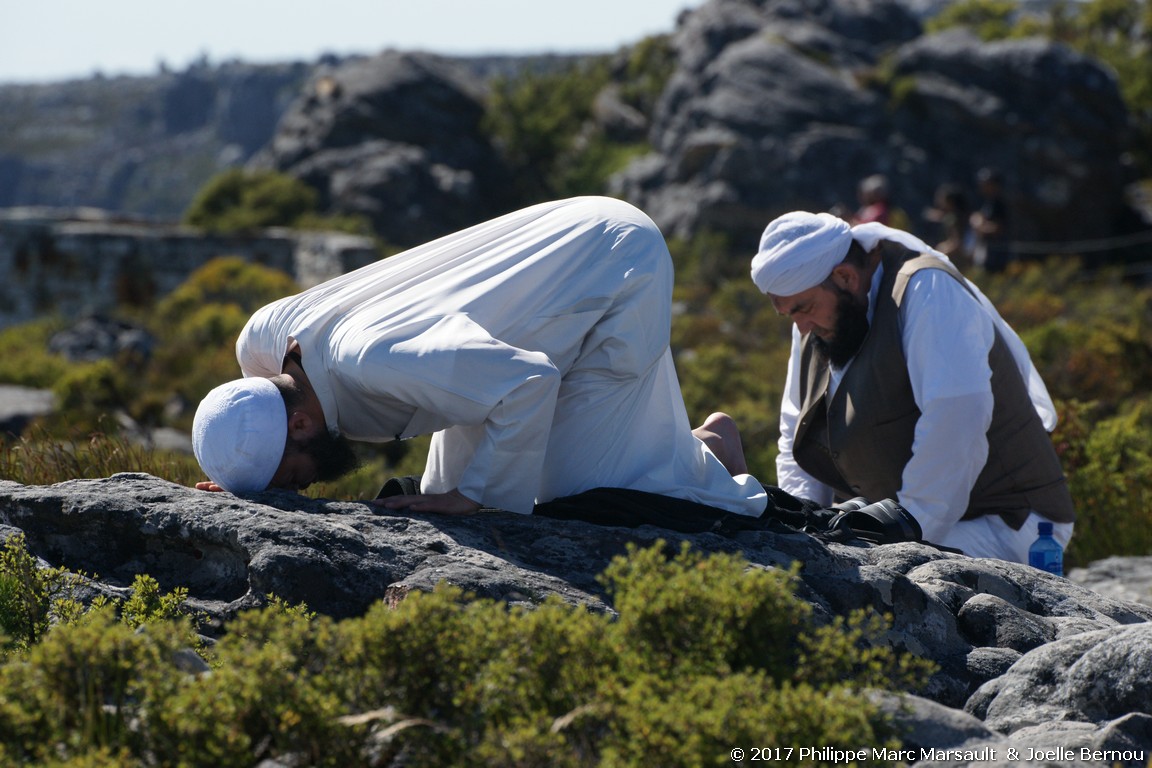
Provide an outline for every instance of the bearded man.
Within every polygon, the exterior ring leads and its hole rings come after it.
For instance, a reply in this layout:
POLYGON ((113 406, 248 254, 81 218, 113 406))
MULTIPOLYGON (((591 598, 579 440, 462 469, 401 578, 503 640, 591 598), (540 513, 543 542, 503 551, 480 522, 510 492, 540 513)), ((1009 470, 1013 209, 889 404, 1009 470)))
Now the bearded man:
POLYGON ((908 233, 876 223, 852 226, 828 213, 791 212, 768 224, 751 267, 752 279, 780 314, 793 320, 792 351, 782 405, 777 465, 779 486, 787 492, 825 505, 855 497, 897 500, 919 523, 926 541, 962 550, 967 554, 1026 563, 1041 520, 1053 522, 1056 540, 1066 546, 1073 532, 1074 508, 1050 434, 1056 423, 1055 407, 1021 340, 976 286, 961 275, 947 257, 908 233))

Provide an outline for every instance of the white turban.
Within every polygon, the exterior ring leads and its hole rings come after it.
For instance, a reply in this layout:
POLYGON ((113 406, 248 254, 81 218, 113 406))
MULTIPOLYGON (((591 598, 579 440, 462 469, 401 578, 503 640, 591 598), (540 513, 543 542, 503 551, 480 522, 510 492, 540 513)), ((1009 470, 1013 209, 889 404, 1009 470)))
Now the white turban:
POLYGON ((847 222, 830 214, 797 211, 782 215, 769 224, 762 235, 758 252, 751 262, 751 278, 762 292, 778 296, 792 296, 819 285, 846 256, 853 238, 851 228, 847 222))
POLYGON ((228 382, 213 389, 201 402, 195 415, 192 430, 193 449, 200 466, 211 480, 226 490, 236 493, 266 490, 277 470, 283 456, 287 435, 287 415, 284 401, 277 387, 268 378, 250 377, 228 382))

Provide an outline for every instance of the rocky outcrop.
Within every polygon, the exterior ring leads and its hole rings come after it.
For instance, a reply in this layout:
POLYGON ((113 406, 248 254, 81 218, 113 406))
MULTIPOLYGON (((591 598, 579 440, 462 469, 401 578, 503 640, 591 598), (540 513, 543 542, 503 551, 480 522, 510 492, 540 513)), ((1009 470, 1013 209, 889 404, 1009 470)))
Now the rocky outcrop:
POLYGON ((398 246, 411 246, 488 218, 513 204, 501 191, 509 189, 509 176, 496 151, 480 128, 485 109, 483 82, 463 66, 448 59, 427 54, 387 51, 380 55, 318 72, 284 117, 268 147, 252 164, 293 174, 321 192, 321 206, 328 211, 366 216, 379 234, 398 246))
MULTIPOLYGON (((740 552, 754 567, 773 568, 801 562, 799 593, 826 619, 865 606, 893 616, 886 642, 936 662, 940 667, 921 696, 885 700, 905 730, 905 747, 958 751, 958 756, 933 752, 930 765, 1010 765, 1007 749, 1082 750, 1152 750, 1152 622, 1152 606, 1112 599, 1064 579, 1017 564, 967 558, 913 543, 877 546, 824 543, 804 534, 747 531, 732 535, 684 534, 653 527, 621 528, 487 511, 468 517, 384 514, 363 503, 308 499, 288 492, 268 492, 247 497, 199 492, 138 473, 38 487, 0 481, 0 536, 23 531, 33 552, 47 562, 94 575, 92 589, 117 594, 138 574, 152 574, 165 590, 186 586, 192 606, 221 622, 245 607, 260 605, 270 593, 336 617, 355 616, 377 601, 395 602, 444 580, 480 596, 513 603, 535 603, 552 594, 599 612, 613 609, 596 577, 630 543, 648 547, 658 540, 687 541, 702 552, 740 552), (997 749, 998 758, 963 759, 963 750, 997 749)), ((1070 765, 1066 758, 1031 761, 1033 765, 1070 765)), ((1083 759, 1075 765, 1112 765, 1111 760, 1083 759)))
POLYGON ((126 306, 149 306, 182 284, 190 274, 215 257, 237 257, 285 272, 306 288, 381 258, 376 242, 370 237, 333 232, 311 232, 281 229, 234 235, 210 235, 188 227, 120 221, 92 212, 71 212, 37 209, 12 209, 0 212, 0 271, 6 278, 0 289, 0 327, 20 324, 51 313, 73 318, 89 314, 112 313, 126 306))
POLYGON ((1059 251, 1055 242, 1111 236, 1130 213, 1123 196, 1128 115, 1112 72, 1061 45, 1036 39, 986 43, 958 30, 928 37, 903 3, 854 0, 710 0, 686 18, 672 38, 679 63, 654 116, 651 138, 655 151, 614 178, 614 190, 651 214, 667 232, 686 236, 704 227, 722 231, 750 252, 768 219, 788 210, 856 207, 856 186, 863 177, 879 173, 888 176, 892 203, 907 213, 911 227, 931 238, 936 229, 921 216, 941 182, 962 184, 976 206, 975 173, 983 166, 994 166, 1004 173, 1014 225, 1011 237, 1024 249, 1059 251))

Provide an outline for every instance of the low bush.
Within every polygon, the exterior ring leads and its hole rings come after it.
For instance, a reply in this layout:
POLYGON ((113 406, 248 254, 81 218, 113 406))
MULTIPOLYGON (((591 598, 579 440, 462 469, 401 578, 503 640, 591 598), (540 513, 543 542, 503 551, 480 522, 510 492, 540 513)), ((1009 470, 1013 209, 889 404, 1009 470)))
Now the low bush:
POLYGON ((0 441, 0 477, 26 485, 48 485, 73 479, 106 477, 123 472, 143 472, 181 484, 189 485, 203 478, 195 459, 190 455, 148 448, 130 440, 122 434, 98 432, 91 433, 74 431, 64 437, 49 433, 43 427, 35 427, 19 439, 0 441))
POLYGON ((48 317, 0 330, 0 347, 5 351, 0 357, 0 381, 8 384, 38 388, 49 388, 69 370, 70 365, 66 357, 49 351, 49 342, 53 334, 67 326, 67 322, 61 317, 48 317))
POLYGON ((1055 437, 1069 481, 1077 512, 1076 532, 1071 541, 1066 556, 1066 565, 1082 565, 1111 556, 1147 555, 1152 549, 1152 403, 1144 399, 1116 415, 1093 420, 1099 406, 1076 402, 1062 403, 1062 420, 1055 437))
POLYGON ((795 573, 753 566, 735 555, 702 555, 659 545, 616 558, 602 576, 618 614, 596 613, 551 598, 532 608, 472 599, 449 585, 409 596, 395 609, 378 603, 362 617, 336 622, 275 600, 228 623, 218 643, 201 649, 213 672, 190 674, 173 659, 195 643, 187 618, 165 617, 172 605, 145 588, 153 618, 134 631, 127 605, 103 604, 52 628, 0 664, 0 757, 5 765, 252 766, 264 760, 313 766, 462 765, 566 766, 727 765, 732 745, 771 743, 896 746, 888 722, 862 694, 865 688, 910 689, 931 670, 926 662, 898 655, 879 641, 885 621, 863 615, 822 627, 795 593, 795 573))

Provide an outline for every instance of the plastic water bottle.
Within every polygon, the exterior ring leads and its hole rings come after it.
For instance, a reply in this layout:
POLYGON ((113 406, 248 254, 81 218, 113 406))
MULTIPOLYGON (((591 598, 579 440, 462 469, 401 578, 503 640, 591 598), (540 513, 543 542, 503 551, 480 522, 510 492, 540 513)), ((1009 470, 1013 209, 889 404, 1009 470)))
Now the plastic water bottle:
POLYGON ((1029 565, 1059 576, 1063 576, 1063 551, 1061 545, 1052 537, 1053 527, 1052 522, 1039 522, 1038 527, 1039 536, 1031 546, 1029 552, 1029 565))

